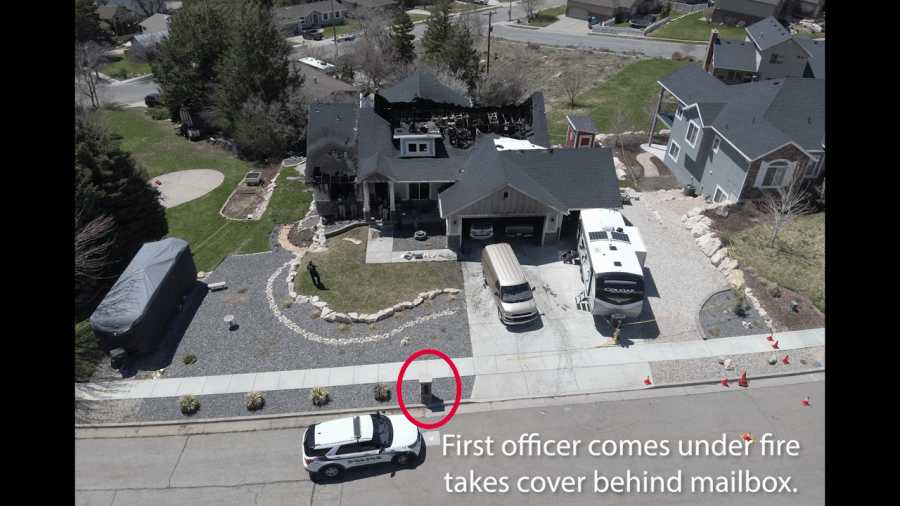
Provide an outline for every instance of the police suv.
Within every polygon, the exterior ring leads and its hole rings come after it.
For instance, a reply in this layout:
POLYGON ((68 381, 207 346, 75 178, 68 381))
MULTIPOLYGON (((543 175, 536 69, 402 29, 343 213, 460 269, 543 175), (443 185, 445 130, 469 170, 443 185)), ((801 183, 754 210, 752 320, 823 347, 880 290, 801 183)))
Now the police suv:
POLYGON ((329 478, 338 478, 345 469, 367 465, 392 461, 399 465, 408 465, 418 456, 422 448, 422 438, 417 427, 402 415, 387 416, 377 413, 368 415, 353 416, 311 425, 304 434, 302 450, 303 465, 307 471, 329 478))

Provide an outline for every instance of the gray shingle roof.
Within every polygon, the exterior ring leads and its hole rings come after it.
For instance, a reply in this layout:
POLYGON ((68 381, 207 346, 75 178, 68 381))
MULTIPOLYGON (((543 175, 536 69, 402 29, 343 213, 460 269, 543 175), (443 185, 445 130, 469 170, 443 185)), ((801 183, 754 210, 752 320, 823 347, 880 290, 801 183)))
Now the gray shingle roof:
POLYGON ((714 46, 713 65, 716 68, 722 68, 734 70, 751 71, 756 71, 756 50, 752 42, 729 39, 716 39, 714 46))
POLYGON ((825 136, 825 82, 821 79, 783 78, 728 86, 695 65, 690 64, 664 77, 659 81, 665 88, 687 106, 697 104, 700 110, 704 128, 713 128, 746 156, 751 161, 791 142, 806 150, 820 150, 825 136))
POLYGON ((169 31, 167 30, 160 31, 149 33, 135 35, 132 42, 145 47, 149 47, 158 44, 164 38, 168 37, 169 31))
POLYGON ((590 118, 570 115, 566 115, 566 119, 573 130, 597 134, 601 133, 590 118))
POLYGON ((786 40, 791 38, 790 31, 782 25, 773 17, 770 16, 762 20, 749 26, 746 28, 748 35, 760 50, 764 50, 786 40))
POLYGON ((381 93, 382 97, 393 103, 401 102, 410 103, 416 100, 424 99, 439 103, 453 104, 465 107, 471 107, 471 100, 451 90, 432 77, 428 75, 418 71, 381 93))
POLYGON ((812 39, 805 34, 794 38, 797 43, 807 51, 810 55, 807 61, 807 67, 803 77, 809 77, 819 79, 825 79, 825 41, 812 39))
POLYGON ((355 174, 358 155, 358 140, 357 129, 359 108, 358 104, 321 104, 315 103, 310 105, 309 110, 308 143, 307 148, 308 158, 306 167, 307 175, 311 175, 317 166, 322 174, 340 174, 351 175, 355 174))

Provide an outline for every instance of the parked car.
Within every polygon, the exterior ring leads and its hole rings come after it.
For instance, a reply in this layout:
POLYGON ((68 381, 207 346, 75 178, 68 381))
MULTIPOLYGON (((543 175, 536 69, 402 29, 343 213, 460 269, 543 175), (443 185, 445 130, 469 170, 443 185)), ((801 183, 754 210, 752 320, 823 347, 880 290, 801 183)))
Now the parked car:
POLYGON ((469 238, 476 240, 489 240, 493 238, 493 230, 491 222, 478 222, 472 224, 470 230, 469 238))
POLYGON ((147 107, 151 107, 161 105, 159 98, 160 97, 158 93, 153 93, 145 96, 145 103, 147 107))
POLYGON ((327 478, 338 478, 346 469, 374 464, 392 462, 399 465, 409 465, 417 458, 423 447, 423 439, 416 426, 403 415, 386 416, 377 412, 373 414, 341 418, 311 425, 304 434, 302 448, 303 467, 308 471, 327 478))
POLYGON ((505 235, 508 237, 532 237, 533 235, 534 227, 530 225, 510 225, 505 227, 505 235))
POLYGON ((308 29, 304 29, 302 33, 302 38, 310 40, 322 40, 322 34, 317 29, 312 28, 308 29))
POLYGON ((596 17, 597 16, 592 15, 588 17, 588 28, 591 29, 594 25, 598 24, 596 17))

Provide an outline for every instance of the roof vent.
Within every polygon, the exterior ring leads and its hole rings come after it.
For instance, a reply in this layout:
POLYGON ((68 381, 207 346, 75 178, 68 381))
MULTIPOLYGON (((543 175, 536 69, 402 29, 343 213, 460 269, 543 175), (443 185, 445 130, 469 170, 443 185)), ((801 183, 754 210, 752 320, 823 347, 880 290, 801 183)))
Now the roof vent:
POLYGON ((622 267, 620 266, 622 266, 621 262, 617 261, 614 261, 614 266, 622 267))

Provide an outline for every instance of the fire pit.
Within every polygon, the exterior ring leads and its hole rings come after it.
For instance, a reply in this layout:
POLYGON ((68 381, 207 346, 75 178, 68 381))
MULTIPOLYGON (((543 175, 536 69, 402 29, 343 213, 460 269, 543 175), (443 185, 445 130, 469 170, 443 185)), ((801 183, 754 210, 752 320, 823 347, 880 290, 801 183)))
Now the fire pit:
POLYGON ((427 235, 425 231, 421 230, 417 230, 414 234, 414 238, 419 241, 423 241, 427 239, 427 235))

